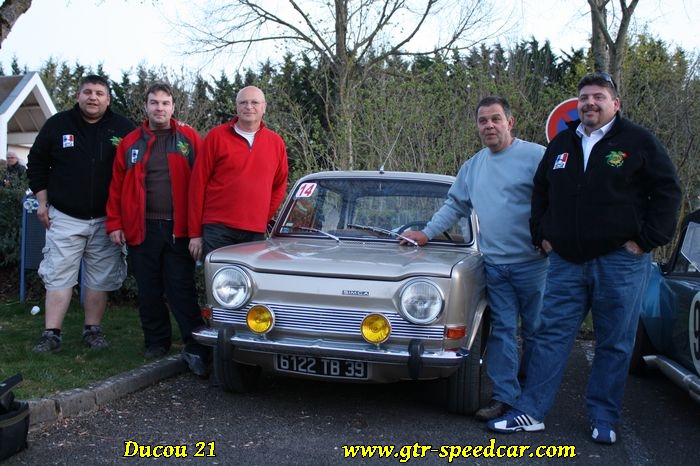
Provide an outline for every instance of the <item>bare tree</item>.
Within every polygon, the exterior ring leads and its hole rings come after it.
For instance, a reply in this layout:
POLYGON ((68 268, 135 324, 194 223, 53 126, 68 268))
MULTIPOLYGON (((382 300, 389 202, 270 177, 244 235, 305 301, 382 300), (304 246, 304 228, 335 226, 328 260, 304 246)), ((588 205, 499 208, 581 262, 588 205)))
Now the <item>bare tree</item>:
POLYGON ((292 46, 298 50, 313 56, 328 69, 328 92, 325 96, 327 111, 333 121, 339 165, 344 168, 355 168, 352 123, 355 110, 353 104, 355 92, 365 81, 366 75, 391 56, 446 53, 451 50, 467 48, 487 38, 474 33, 489 20, 492 9, 490 0, 332 0, 290 0, 280 7, 280 2, 265 2, 250 0, 236 0, 216 3, 208 2, 203 20, 193 24, 185 24, 185 28, 190 34, 189 40, 196 45, 196 53, 216 54, 237 47, 245 49, 264 43, 292 46))
POLYGON ((25 13, 31 6, 32 0, 5 0, 0 7, 0 45, 2 44, 9 34, 11 29, 21 15, 25 13))
MULTIPOLYGON (((626 0, 619 0, 620 9, 616 36, 613 40, 610 29, 612 25, 608 23, 608 6, 612 0, 588 0, 591 10, 592 29, 591 50, 596 70, 610 73, 619 85, 620 80, 630 22, 639 0, 631 0, 628 5, 626 0)), ((612 4, 611 8, 614 17, 616 13, 612 4)))

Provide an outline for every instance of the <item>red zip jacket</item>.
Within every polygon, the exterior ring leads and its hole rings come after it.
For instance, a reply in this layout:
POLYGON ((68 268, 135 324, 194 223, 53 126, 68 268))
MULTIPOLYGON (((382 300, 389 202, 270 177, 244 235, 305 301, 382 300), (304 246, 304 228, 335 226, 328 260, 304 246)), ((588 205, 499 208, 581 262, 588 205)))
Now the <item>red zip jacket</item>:
POLYGON ((190 237, 202 237, 202 224, 220 224, 232 228, 254 232, 265 232, 268 222, 273 216, 285 197, 288 174, 288 163, 285 143, 281 137, 262 123, 251 147, 244 137, 234 131, 237 116, 232 121, 213 128, 206 136, 204 142, 204 150, 195 165, 190 188, 189 219, 189 229, 190 237))
MULTIPOLYGON (((108 234, 117 230, 123 230, 127 244, 132 246, 141 244, 145 237, 145 225, 146 191, 145 186, 146 164, 156 137, 148 127, 148 120, 143 125, 125 136, 118 147, 114 162, 107 207, 106 229, 108 234)), ((173 204, 173 235, 178 238, 188 237, 187 219, 188 209, 188 194, 191 172, 195 159, 202 152, 203 140, 195 129, 171 118, 172 135, 167 147, 167 156, 170 175, 173 204)))

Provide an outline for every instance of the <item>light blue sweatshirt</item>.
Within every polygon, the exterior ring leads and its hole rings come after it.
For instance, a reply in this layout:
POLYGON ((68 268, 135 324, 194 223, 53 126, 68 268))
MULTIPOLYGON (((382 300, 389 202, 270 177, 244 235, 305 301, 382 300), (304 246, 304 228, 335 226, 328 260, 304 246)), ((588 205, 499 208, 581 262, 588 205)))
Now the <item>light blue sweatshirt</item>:
POLYGON ((473 209, 479 221, 479 248, 488 264, 513 264, 531 261, 541 257, 532 244, 529 223, 534 174, 545 151, 543 146, 515 138, 509 146, 496 154, 485 147, 462 165, 443 205, 434 215, 423 231, 430 239, 448 229, 463 217, 468 217, 473 209))

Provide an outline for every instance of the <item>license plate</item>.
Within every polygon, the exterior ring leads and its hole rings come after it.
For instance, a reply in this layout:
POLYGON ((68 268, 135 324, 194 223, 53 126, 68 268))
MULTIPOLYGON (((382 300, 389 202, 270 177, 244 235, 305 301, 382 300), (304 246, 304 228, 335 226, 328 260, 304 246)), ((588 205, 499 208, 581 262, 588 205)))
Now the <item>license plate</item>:
POLYGON ((276 369, 280 371, 290 372, 321 376, 340 378, 367 379, 368 375, 367 367, 367 363, 363 361, 357 361, 338 359, 304 356, 280 354, 276 354, 276 369))

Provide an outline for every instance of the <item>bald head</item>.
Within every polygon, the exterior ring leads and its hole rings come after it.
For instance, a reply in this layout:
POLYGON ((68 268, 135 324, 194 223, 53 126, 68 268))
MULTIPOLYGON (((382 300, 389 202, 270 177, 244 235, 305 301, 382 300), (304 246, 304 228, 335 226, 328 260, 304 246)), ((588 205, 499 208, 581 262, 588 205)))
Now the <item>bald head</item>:
POLYGON ((259 129, 266 110, 266 103, 264 93, 258 88, 254 86, 248 86, 243 88, 237 93, 236 102, 236 107, 238 119, 237 126, 244 131, 253 132, 259 129))

